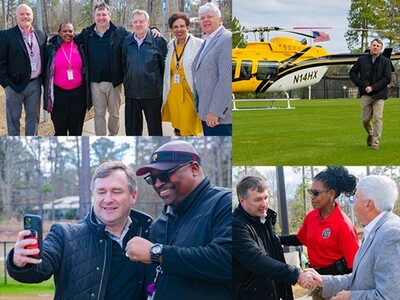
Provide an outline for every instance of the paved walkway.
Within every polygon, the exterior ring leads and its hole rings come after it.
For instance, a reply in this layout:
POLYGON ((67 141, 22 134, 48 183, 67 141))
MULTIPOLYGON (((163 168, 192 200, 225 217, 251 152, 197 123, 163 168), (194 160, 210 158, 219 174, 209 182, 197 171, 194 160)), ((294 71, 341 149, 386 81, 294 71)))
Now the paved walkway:
MULTIPOLYGON (((94 119, 90 119, 89 121, 85 122, 82 135, 85 136, 93 136, 95 135, 94 124, 94 119)), ((124 111, 125 107, 124 103, 120 108, 120 126, 118 136, 126 136, 125 129, 125 115, 124 111)), ((163 130, 163 135, 166 136, 174 136, 173 129, 170 122, 163 122, 162 124, 163 130)), ((144 136, 148 136, 147 124, 145 120, 145 117, 143 117, 144 122, 143 127, 143 134, 144 136)), ((107 112, 106 119, 107 120, 108 118, 108 114, 107 112)))

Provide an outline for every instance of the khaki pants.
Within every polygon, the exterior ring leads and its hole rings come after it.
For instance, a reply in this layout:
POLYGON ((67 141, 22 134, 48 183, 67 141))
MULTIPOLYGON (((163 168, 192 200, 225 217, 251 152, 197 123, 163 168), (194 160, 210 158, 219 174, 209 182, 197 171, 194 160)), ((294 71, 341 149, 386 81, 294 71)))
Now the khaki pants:
POLYGON ((382 120, 384 104, 384 100, 381 99, 375 100, 370 96, 364 94, 361 98, 361 117, 362 123, 368 135, 372 135, 373 137, 372 145, 379 146, 380 139, 382 131, 383 122, 382 120), (374 124, 371 123, 372 117, 374 118, 374 124))
POLYGON ((110 136, 114 136, 118 134, 119 128, 119 111, 121 103, 121 92, 122 84, 114 88, 111 82, 102 82, 98 83, 92 82, 90 84, 91 86, 92 100, 95 114, 94 119, 95 132, 96 136, 107 136, 106 115, 107 109, 109 114, 108 121, 108 131, 110 136))

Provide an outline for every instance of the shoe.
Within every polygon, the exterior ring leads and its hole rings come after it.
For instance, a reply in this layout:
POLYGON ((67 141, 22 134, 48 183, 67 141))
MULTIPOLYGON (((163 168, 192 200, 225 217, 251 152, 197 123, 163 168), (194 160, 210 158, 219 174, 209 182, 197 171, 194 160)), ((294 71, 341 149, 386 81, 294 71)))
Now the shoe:
POLYGON ((375 150, 379 150, 379 145, 373 145, 372 144, 371 149, 375 150))
POLYGON ((368 135, 367 138, 367 144, 368 146, 372 146, 373 135, 372 137, 372 135, 368 135))

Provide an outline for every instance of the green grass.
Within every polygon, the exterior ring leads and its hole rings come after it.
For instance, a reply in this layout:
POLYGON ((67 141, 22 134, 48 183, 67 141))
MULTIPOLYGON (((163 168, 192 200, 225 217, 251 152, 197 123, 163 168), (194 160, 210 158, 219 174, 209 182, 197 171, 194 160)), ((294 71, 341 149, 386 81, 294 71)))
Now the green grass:
POLYGON ((36 284, 9 283, 5 285, 4 283, 0 284, 0 289, 2 294, 54 294, 54 289, 55 291, 54 285, 52 279, 51 281, 47 281, 42 283, 36 284))
MULTIPOLYGON (((306 100, 292 101, 291 106, 297 109, 233 111, 233 165, 333 165, 400 165, 400 99, 390 99, 385 102, 383 121, 383 131, 379 150, 375 151, 366 146, 366 133, 360 121, 360 99, 337 99, 333 100, 306 100)), ((256 102, 251 103, 236 102, 237 107, 267 107, 271 104, 256 102)), ((274 106, 286 107, 287 102, 275 102, 274 106)))
POLYGON ((44 282, 36 284, 26 284, 18 282, 7 275, 7 284, 4 284, 5 280, 4 279, 4 266, 2 262, 0 264, 0 288, 1 294, 53 294, 55 290, 54 283, 52 278, 44 282))

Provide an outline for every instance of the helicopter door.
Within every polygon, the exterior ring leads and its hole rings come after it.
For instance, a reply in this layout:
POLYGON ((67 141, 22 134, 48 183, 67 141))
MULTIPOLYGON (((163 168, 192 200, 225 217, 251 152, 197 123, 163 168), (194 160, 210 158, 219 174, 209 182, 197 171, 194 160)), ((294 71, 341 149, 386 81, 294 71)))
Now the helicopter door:
POLYGON ((268 80, 275 81, 278 77, 279 66, 279 62, 275 61, 259 61, 258 64, 258 68, 256 78, 258 80, 268 80))

